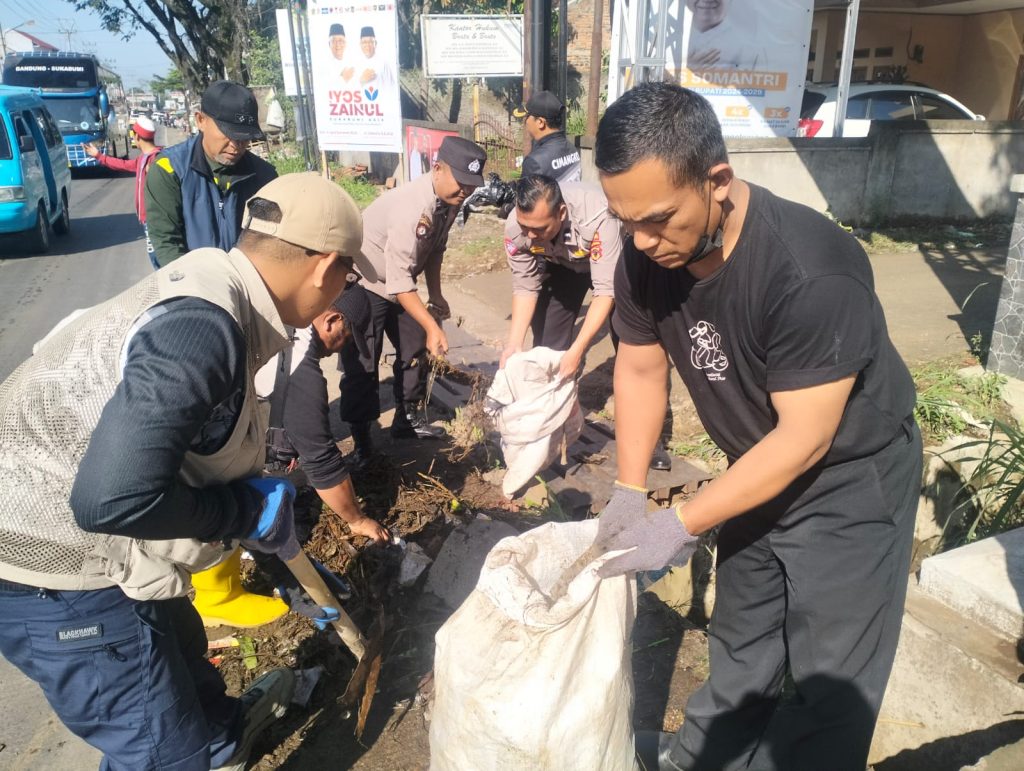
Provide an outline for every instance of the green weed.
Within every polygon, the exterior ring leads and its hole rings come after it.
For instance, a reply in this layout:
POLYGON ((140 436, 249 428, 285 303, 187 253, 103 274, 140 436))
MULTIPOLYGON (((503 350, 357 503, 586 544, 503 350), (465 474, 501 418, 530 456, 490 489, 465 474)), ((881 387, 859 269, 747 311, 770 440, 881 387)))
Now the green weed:
POLYGON ((669 444, 669 450, 671 454, 687 458, 699 460, 709 467, 714 468, 725 460, 725 455, 714 443, 707 433, 701 433, 685 439, 674 441, 669 444))
POLYGON ((268 159, 275 168, 279 176, 290 173, 302 172, 307 171, 305 161, 301 154, 294 154, 286 152, 271 154, 268 159))
POLYGON ((353 199, 360 208, 364 208, 374 201, 380 195, 380 189, 375 185, 362 178, 343 177, 337 182, 353 199))
POLYGON ((958 362, 946 360, 924 365, 912 371, 917 397, 914 414, 927 442, 938 442, 967 430, 972 421, 990 422, 998 416, 1002 408, 1002 391, 1006 379, 996 373, 985 373, 978 377, 966 377, 960 374, 958 362))
POLYGON ((963 443, 949 452, 957 452, 969 449, 978 449, 979 455, 960 459, 961 465, 977 462, 976 469, 971 478, 966 481, 962 491, 969 496, 972 513, 965 525, 957 533, 943 533, 943 548, 947 549, 1019 527, 1024 526, 1024 432, 1017 426, 999 421, 993 421, 987 438, 963 443))

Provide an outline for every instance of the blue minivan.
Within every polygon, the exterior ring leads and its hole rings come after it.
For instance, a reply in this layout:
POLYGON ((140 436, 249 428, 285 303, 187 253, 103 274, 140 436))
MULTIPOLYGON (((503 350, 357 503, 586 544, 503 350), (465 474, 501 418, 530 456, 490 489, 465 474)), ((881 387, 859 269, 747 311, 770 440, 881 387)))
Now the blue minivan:
POLYGON ((23 233, 22 245, 34 253, 45 253, 50 247, 50 230, 62 236, 70 231, 69 203, 71 178, 67 152, 57 125, 37 90, 0 85, 0 234, 23 233))

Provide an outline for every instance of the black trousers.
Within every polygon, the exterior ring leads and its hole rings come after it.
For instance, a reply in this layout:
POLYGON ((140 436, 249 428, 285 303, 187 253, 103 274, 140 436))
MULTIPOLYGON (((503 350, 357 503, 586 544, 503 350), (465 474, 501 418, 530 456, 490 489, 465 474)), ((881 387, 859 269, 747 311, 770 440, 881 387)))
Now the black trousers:
POLYGON ((367 290, 358 284, 345 291, 366 293, 371 309, 369 321, 365 328, 353 329, 353 338, 341 350, 340 357, 344 378, 341 385, 340 416, 343 421, 353 423, 376 420, 381 414, 379 390, 379 366, 385 334, 395 349, 393 392, 396 405, 400 408, 403 403, 423 400, 428 369, 426 365, 426 331, 397 303, 391 302, 367 290))
POLYGON ((718 541, 716 604, 709 629, 710 678, 688 701, 685 722, 673 741, 672 759, 681 769, 778 769, 786 771, 863 771, 900 634, 922 470, 922 445, 917 427, 909 420, 898 437, 876 455, 821 470, 770 504, 723 524, 718 541), (781 698, 787 662, 796 693, 781 698))
POLYGON ((542 346, 561 351, 567 350, 572 342, 575 323, 583 304, 587 292, 591 287, 591 278, 589 273, 578 273, 556 263, 546 263, 547 273, 537 299, 537 303, 531 322, 534 346, 542 346))

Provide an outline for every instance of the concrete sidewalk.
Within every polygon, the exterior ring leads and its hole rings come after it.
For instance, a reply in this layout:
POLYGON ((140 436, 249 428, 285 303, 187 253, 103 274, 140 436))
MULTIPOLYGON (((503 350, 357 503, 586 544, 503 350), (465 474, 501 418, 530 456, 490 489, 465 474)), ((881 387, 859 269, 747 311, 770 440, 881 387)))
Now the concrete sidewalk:
MULTIPOLYGON (((1002 247, 965 253, 930 251, 870 255, 876 290, 884 308, 891 336, 904 359, 911 365, 964 354, 969 351, 972 335, 990 333, 1002 280, 1006 247, 1002 247)), ((499 351, 503 347, 511 311, 511 274, 507 270, 475 275, 445 283, 445 292, 456 318, 462 317, 464 329, 481 341, 493 345, 499 351)), ((588 370, 597 366, 612 353, 610 343, 603 339, 588 358, 588 370)))

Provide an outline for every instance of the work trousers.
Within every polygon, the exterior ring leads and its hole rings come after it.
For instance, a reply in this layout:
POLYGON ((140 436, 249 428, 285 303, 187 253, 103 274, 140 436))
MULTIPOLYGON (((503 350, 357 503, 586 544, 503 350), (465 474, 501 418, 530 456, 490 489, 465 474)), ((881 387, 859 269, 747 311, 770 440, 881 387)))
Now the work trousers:
POLYGON ((710 677, 688 702, 684 724, 673 741, 671 760, 686 771, 734 769, 778 769, 782 771, 863 771, 899 637, 909 570, 914 524, 921 484, 922 448, 918 429, 910 419, 896 439, 877 454, 807 474, 774 502, 723 524, 718 540, 715 606, 709 628, 710 677), (796 692, 782 695, 787 665, 796 692))
POLYGON ((206 659, 207 641, 200 617, 187 598, 142 602, 129 599, 118 587, 88 591, 50 591, 0 581, 0 653, 27 676, 39 684, 55 713, 71 731, 105 754, 100 769, 202 771, 225 765, 237 749, 243 723, 240 701, 225 694, 225 683, 214 666, 206 659))
POLYGON ((578 273, 555 263, 547 262, 546 267, 547 273, 543 281, 531 323, 534 347, 542 346, 561 351, 567 350, 572 342, 575 323, 582 307, 587 291, 591 289, 591 277, 589 273, 578 273))
POLYGON ((400 410, 404 402, 418 402, 425 396, 428 367, 426 361, 426 332, 398 303, 389 301, 357 284, 345 291, 366 293, 371 309, 369 321, 365 327, 352 329, 353 338, 341 350, 340 359, 344 377, 341 387, 340 416, 344 422, 355 423, 377 420, 381 413, 379 387, 379 366, 385 334, 395 349, 396 355, 393 370, 393 391, 396 407, 400 410))

